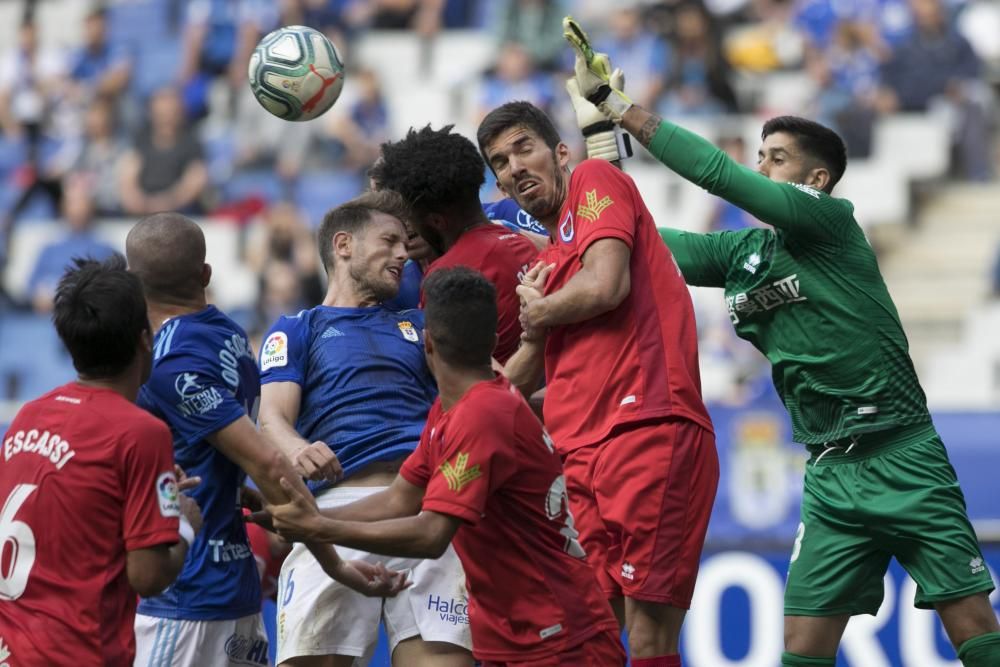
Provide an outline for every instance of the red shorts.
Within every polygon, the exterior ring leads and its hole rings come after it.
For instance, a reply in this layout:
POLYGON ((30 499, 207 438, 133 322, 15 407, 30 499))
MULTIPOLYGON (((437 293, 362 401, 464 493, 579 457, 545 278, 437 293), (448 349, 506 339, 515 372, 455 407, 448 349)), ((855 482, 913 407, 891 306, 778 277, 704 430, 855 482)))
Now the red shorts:
POLYGON ((719 479, 719 464, 713 433, 686 418, 628 424, 614 430, 603 442, 568 452, 563 461, 569 501, 581 543, 605 593, 611 598, 626 597, 689 609, 703 545, 719 479))
POLYGON ((626 663, 626 657, 618 631, 606 630, 565 651, 553 656, 526 661, 517 661, 497 662, 485 661, 481 663, 482 667, 623 667, 626 663))

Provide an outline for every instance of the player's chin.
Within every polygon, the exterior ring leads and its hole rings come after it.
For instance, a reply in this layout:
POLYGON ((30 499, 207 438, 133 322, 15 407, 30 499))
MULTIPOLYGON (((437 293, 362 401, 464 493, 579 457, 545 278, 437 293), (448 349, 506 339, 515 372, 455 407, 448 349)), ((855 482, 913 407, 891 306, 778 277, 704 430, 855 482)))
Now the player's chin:
POLYGON ((376 286, 377 293, 376 296, 379 302, 390 300, 396 297, 399 291, 400 285, 399 279, 393 279, 390 277, 376 286))

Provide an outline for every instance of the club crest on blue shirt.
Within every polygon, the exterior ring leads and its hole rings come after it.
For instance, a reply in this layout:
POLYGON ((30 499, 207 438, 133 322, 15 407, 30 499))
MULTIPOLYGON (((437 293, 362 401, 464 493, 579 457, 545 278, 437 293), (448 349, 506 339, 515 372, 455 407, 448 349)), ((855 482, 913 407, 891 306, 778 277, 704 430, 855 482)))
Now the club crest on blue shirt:
POLYGON ((398 323, 398 328, 405 339, 411 342, 419 342, 419 337, 415 328, 411 322, 407 321, 402 321, 398 323))

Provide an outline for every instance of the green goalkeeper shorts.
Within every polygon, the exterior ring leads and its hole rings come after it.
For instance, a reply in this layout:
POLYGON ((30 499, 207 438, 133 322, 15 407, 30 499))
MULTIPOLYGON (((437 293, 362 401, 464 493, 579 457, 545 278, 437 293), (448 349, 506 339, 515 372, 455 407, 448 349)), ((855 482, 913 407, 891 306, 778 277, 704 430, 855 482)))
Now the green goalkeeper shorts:
POLYGON ((883 580, 891 558, 895 557, 918 585, 914 603, 919 608, 932 608, 934 603, 994 590, 994 586, 967 514, 964 498, 940 437, 929 423, 858 436, 856 445, 849 450, 851 440, 834 443, 837 447, 809 447, 812 454, 806 472, 800 522, 790 561, 784 601, 785 615, 826 616, 845 614, 875 614, 884 598, 883 580))

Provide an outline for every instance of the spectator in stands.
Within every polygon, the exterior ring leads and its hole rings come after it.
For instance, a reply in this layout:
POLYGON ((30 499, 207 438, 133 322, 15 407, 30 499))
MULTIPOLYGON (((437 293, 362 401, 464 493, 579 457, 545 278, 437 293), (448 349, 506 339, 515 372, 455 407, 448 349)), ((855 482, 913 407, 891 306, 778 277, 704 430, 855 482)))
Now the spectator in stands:
POLYGON ((281 13, 281 25, 304 25, 322 32, 338 46, 344 45, 353 34, 355 27, 352 22, 349 7, 350 3, 343 0, 286 0, 281 13))
POLYGON ((32 307, 37 313, 51 313, 56 287, 65 270, 71 266, 73 258, 87 257, 102 261, 115 254, 114 248, 98 239, 93 233, 94 211, 89 186, 85 179, 69 177, 63 185, 62 213, 66 226, 63 236, 44 247, 35 264, 28 282, 28 290, 32 307))
POLYGON ((124 156, 121 172, 121 195, 124 211, 130 215, 145 215, 160 211, 171 210, 189 213, 197 212, 200 208, 199 201, 207 184, 207 171, 203 157, 203 149, 195 134, 187 124, 180 95, 175 88, 165 88, 155 92, 150 102, 150 126, 139 134, 131 150, 124 156))
POLYGON ((106 9, 98 5, 86 14, 83 27, 83 46, 70 58, 69 73, 75 99, 82 101, 87 101, 96 96, 104 96, 113 99, 124 91, 129 81, 131 70, 129 55, 121 45, 111 43, 108 39, 106 9))
POLYGON ((72 119, 60 112, 66 87, 64 60, 58 52, 40 48, 38 41, 38 32, 31 4, 28 5, 18 30, 17 44, 5 53, 0 61, 0 125, 6 138, 23 141, 26 149, 26 157, 19 180, 23 188, 15 203, 0 220, 0 231, 9 232, 13 223, 35 195, 40 192, 48 196, 56 210, 61 196, 61 188, 58 176, 48 172, 42 161, 42 145, 44 139, 61 137, 67 133, 67 124, 72 125, 72 119))
MULTIPOLYGON (((313 235, 297 209, 291 203, 278 203, 267 210, 259 223, 252 227, 245 252, 245 261, 250 268, 262 278, 262 294, 266 291, 267 273, 271 264, 278 262, 289 265, 300 284, 297 291, 309 304, 313 305, 322 301, 324 292, 319 271, 318 254, 313 235)), ((268 326, 282 314, 295 311, 289 308, 275 312, 279 314, 263 320, 263 325, 268 326)))
POLYGON ((666 83, 667 91, 660 107, 660 112, 669 117, 698 115, 702 116, 736 112, 737 100, 729 80, 730 74, 729 65, 723 55, 718 27, 700 0, 687 0, 676 8, 673 56, 670 61, 666 83))
POLYGON ((102 96, 92 101, 86 111, 84 121, 84 133, 79 150, 72 162, 71 172, 86 179, 93 198, 94 205, 98 216, 116 216, 121 214, 122 207, 120 193, 120 171, 122 160, 127 148, 116 130, 116 110, 112 101, 102 96))
POLYGON ((555 88, 550 77, 537 69, 530 53, 523 45, 517 42, 508 42, 500 47, 495 67, 484 76, 481 89, 477 122, 491 110, 507 102, 517 100, 525 100, 544 110, 549 110, 552 106, 555 88))
POLYGON ((327 126, 328 135, 339 143, 344 149, 342 163, 351 169, 366 170, 379 156, 379 146, 389 138, 388 110, 379 81, 374 71, 364 68, 351 75, 356 97, 350 104, 347 113, 343 115, 331 114, 331 121, 327 126))
POLYGON ((364 0, 352 3, 351 12, 351 21, 357 24, 364 23, 374 30, 414 30, 417 34, 427 37, 435 35, 441 27, 442 15, 446 0, 364 0))
POLYGON ((289 262, 281 260, 271 260, 260 276, 261 285, 259 298, 252 328, 254 331, 263 332, 278 318, 289 313, 296 313, 305 308, 311 307, 319 302, 306 300, 303 294, 301 281, 294 266, 289 262))
POLYGON ((836 128, 845 141, 849 157, 866 157, 870 154, 872 129, 877 113, 876 103, 880 81, 880 70, 884 47, 874 25, 858 20, 843 20, 837 24, 831 39, 826 47, 811 52, 807 59, 807 69, 817 88, 814 114, 819 121, 836 128))
POLYGON ((185 104, 189 114, 197 118, 208 113, 208 87, 215 77, 224 75, 231 89, 236 92, 246 85, 247 62, 260 37, 276 27, 278 18, 277 3, 267 0, 189 0, 180 63, 179 79, 183 87, 185 104))
POLYGON ((516 42, 529 52, 534 62, 542 69, 553 69, 560 63, 564 45, 561 22, 568 9, 564 0, 505 0, 501 2, 490 3, 494 12, 489 23, 495 27, 495 36, 500 44, 516 42))
POLYGON ((670 48, 663 38, 653 33, 644 26, 640 10, 636 7, 628 7, 614 10, 610 15, 610 36, 595 40, 595 49, 607 53, 614 65, 628 72, 629 79, 626 84, 630 95, 640 105, 655 107, 665 88, 665 77, 672 65, 670 48))
POLYGON ((914 32, 895 49, 892 56, 882 69, 883 87, 877 101, 879 110, 884 113, 937 111, 950 120, 957 160, 955 170, 959 176, 971 180, 988 180, 992 174, 987 110, 991 104, 991 95, 982 77, 982 65, 971 46, 950 21, 940 0, 910 0, 914 21, 914 32))

